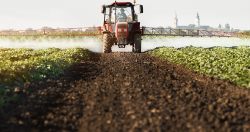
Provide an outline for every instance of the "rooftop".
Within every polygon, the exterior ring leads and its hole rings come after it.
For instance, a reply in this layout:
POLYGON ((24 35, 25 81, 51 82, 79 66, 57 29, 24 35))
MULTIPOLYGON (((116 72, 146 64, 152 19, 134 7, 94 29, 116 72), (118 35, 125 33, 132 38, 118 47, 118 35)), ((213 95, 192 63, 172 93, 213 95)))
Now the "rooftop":
MULTIPOLYGON (((123 6, 130 5, 134 5, 130 2, 116 2, 118 6, 123 6)), ((115 5, 115 2, 114 2, 110 5, 115 5)))

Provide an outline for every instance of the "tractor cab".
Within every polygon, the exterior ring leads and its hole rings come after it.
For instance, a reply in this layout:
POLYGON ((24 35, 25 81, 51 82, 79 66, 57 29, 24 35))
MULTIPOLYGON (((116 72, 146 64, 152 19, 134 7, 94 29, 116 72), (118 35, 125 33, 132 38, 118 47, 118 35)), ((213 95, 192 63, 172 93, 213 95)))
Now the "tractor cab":
POLYGON ((127 6, 120 6, 116 8, 114 7, 111 8, 111 22, 115 22, 115 18, 116 18, 116 22, 132 22, 134 21, 132 13, 132 8, 127 6), (115 13, 116 11, 116 15, 115 13))
POLYGON ((117 6, 115 6, 115 3, 112 3, 110 7, 106 8, 108 9, 107 11, 111 10, 110 11, 110 14, 109 12, 105 12, 107 13, 105 16, 106 22, 112 22, 110 23, 121 22, 133 22, 135 17, 134 14, 135 16, 132 3, 128 2, 117 2, 117 6), (110 16, 111 18, 109 19, 110 16), (111 13, 111 16, 110 15, 111 13))
MULTIPOLYGON (((139 7, 140 12, 138 13, 143 13, 143 6, 141 5, 135 5, 135 0, 133 5, 131 2, 114 2, 110 5, 103 5, 101 11, 104 15, 103 29, 104 47, 104 52, 109 53, 107 52, 111 52, 111 47, 113 44, 118 45, 119 48, 125 48, 125 46, 129 44, 133 46, 134 48, 135 44, 135 34, 140 34, 141 36, 140 27, 140 22, 138 22, 138 17, 134 9, 139 7), (109 39, 107 43, 105 39, 109 39)), ((136 49, 137 51, 141 49, 136 49)))
MULTIPOLYGON (((115 27, 118 22, 135 23, 139 22, 138 21, 138 16, 135 12, 134 8, 138 6, 131 4, 133 3, 127 2, 114 2, 110 5, 103 5, 102 8, 102 13, 104 14, 104 30, 107 31, 107 30, 113 32, 115 31, 115 27), (107 26, 112 26, 110 30, 107 26), (105 24, 106 24, 108 25, 105 26, 105 24)), ((140 7, 141 13, 143 12, 143 8, 141 4, 140 7)), ((130 25, 132 26, 131 23, 130 25)))

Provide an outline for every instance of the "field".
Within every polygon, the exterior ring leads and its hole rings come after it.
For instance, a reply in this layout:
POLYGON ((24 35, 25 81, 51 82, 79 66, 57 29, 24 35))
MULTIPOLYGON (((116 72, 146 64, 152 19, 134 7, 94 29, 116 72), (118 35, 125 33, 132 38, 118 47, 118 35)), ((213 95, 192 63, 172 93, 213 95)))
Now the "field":
POLYGON ((6 102, 16 97, 16 95, 10 98, 5 96, 6 92, 9 92, 10 90, 14 90, 14 86, 19 86, 25 82, 40 80, 47 77, 56 77, 64 74, 64 69, 74 64, 79 62, 81 60, 85 60, 89 58, 88 54, 88 50, 80 48, 72 48, 63 50, 56 48, 52 48, 36 50, 24 48, 13 49, 11 48, 0 48, 0 66, 1 64, 0 71, 0 107, 6 102))
POLYGON ((198 72, 198 73, 210 76, 224 80, 228 80, 235 83, 240 87, 245 87, 250 88, 250 59, 249 61, 250 53, 250 46, 236 46, 228 48, 226 47, 222 47, 200 48, 194 47, 189 47, 176 49, 174 48, 161 48, 151 51, 152 55, 161 57, 161 59, 170 61, 171 62, 185 66, 188 68, 198 72))
POLYGON ((56 48, 38 49, 38 50, 23 48, 0 48, 0 78, 2 107, 0 109, 0 130, 7 131, 16 131, 20 132, 31 131, 93 131, 97 132, 110 131, 200 131, 250 131, 250 73, 249 65, 250 47, 246 46, 202 48, 198 47, 189 46, 184 48, 162 47, 142 53, 125 53, 121 52, 107 53, 96 53, 83 48, 68 48, 62 49, 56 48), (16 88, 15 92, 12 91, 16 88))

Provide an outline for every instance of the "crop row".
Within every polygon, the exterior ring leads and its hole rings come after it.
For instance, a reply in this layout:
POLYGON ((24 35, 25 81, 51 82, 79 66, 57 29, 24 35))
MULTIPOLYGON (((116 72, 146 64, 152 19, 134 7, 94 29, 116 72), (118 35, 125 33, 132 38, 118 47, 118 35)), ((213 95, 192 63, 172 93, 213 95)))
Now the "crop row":
POLYGON ((185 66, 190 69, 194 70, 201 74, 212 76, 217 78, 225 80, 229 80, 237 85, 241 87, 245 87, 250 88, 250 47, 248 46, 236 46, 228 48, 228 47, 218 47, 205 48, 189 46, 190 47, 181 48, 177 49, 170 47, 164 47, 150 51, 153 56, 157 56, 161 57, 161 59, 165 60, 185 66))
POLYGON ((0 48, 0 105, 6 102, 5 95, 7 91, 13 90, 13 86, 22 84, 22 83, 31 81, 38 80, 48 77, 55 77, 64 74, 64 69, 82 60, 90 59, 89 58, 88 50, 80 48, 71 48, 62 50, 57 48, 52 48, 36 50, 28 49, 23 48, 17 49, 0 48))

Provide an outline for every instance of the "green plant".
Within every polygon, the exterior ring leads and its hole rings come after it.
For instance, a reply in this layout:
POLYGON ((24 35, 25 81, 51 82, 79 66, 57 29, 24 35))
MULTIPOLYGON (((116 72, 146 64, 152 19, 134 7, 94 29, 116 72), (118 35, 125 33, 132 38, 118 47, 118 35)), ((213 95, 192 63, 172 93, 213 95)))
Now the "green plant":
POLYGON ((250 53, 250 46, 240 46, 236 47, 236 46, 228 48, 226 47, 220 47, 204 48, 189 46, 191 47, 181 48, 179 49, 162 47, 149 52, 154 56, 160 56, 162 59, 185 66, 202 74, 212 76, 221 79, 225 80, 229 80, 234 83, 241 87, 245 87, 250 88, 250 59, 249 61, 250 53))
POLYGON ((14 49, 10 48, 0 48, 0 105, 14 98, 6 97, 6 93, 13 90, 15 85, 19 85, 25 82, 33 81, 42 79, 48 77, 55 77, 59 75, 63 75, 65 68, 77 63, 81 60, 85 60, 89 59, 89 50, 76 47, 62 50, 58 48, 52 48, 36 50, 21 48, 14 49))

